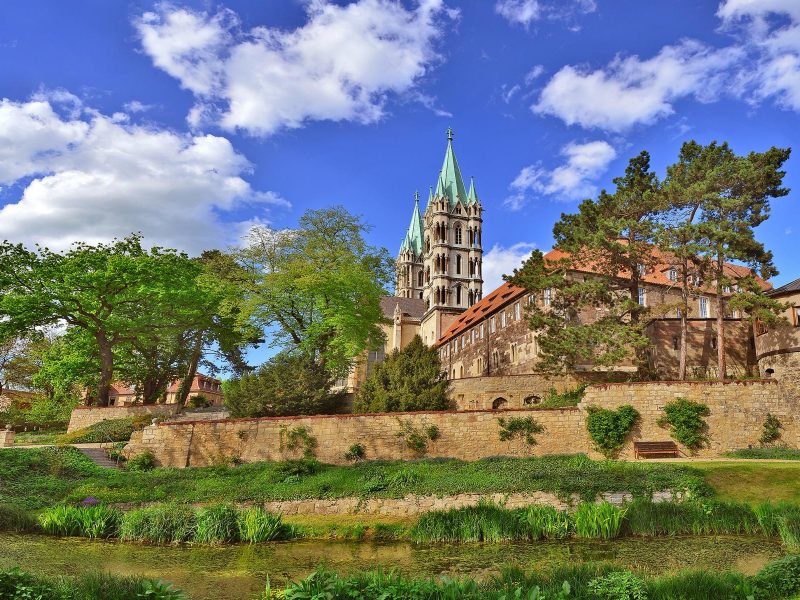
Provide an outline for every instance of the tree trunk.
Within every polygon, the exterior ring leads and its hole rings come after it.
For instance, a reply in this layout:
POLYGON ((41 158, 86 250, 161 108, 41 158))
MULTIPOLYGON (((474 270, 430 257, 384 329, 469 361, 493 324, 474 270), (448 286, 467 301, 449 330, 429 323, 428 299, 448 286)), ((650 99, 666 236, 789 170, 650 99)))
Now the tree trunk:
POLYGON ((99 350, 101 371, 97 390, 98 394, 97 400, 99 406, 105 407, 109 406, 110 396, 110 391, 113 375, 113 357, 112 346, 110 342, 101 332, 96 335, 99 350))
POLYGON ((717 272, 717 281, 716 285, 717 297, 716 305, 717 309, 716 321, 717 325, 717 342, 718 364, 718 380, 723 381, 727 378, 726 363, 725 340, 725 324, 724 320, 725 312, 725 299, 723 295, 723 288, 721 279, 723 275, 723 261, 718 257, 717 272))
POLYGON ((197 370, 202 353, 204 332, 200 331, 195 334, 194 341, 194 345, 188 366, 180 385, 176 397, 176 402, 181 406, 185 405, 192 383, 197 372, 197 370))
POLYGON ((687 362, 688 315, 689 298, 688 269, 688 260, 684 259, 682 264, 681 295, 682 304, 681 309, 679 358, 679 368, 678 379, 682 381, 686 380, 687 362))

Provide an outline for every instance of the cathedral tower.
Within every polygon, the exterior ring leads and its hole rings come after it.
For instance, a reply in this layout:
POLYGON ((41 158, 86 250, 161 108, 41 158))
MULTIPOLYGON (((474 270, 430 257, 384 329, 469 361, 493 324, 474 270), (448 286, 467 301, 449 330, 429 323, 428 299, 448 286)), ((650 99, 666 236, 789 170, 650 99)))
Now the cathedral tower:
POLYGON ((482 208, 472 179, 467 192, 453 148, 453 131, 448 129, 448 142, 444 160, 435 189, 431 188, 424 216, 420 219, 418 194, 416 198, 412 221, 401 248, 398 260, 398 276, 397 295, 424 299, 426 311, 421 326, 422 339, 428 344, 433 344, 459 314, 482 298, 482 208))

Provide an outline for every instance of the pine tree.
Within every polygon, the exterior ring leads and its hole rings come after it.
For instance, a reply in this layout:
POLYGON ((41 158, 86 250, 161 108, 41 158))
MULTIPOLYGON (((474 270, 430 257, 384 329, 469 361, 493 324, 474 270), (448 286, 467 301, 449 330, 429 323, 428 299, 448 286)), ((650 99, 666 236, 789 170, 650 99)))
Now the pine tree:
POLYGON ((374 368, 360 388, 354 403, 354 413, 376 412, 396 412, 430 410, 446 410, 452 407, 447 395, 448 383, 440 361, 438 351, 425 345, 418 334, 403 350, 396 350, 381 363, 376 364, 374 368))

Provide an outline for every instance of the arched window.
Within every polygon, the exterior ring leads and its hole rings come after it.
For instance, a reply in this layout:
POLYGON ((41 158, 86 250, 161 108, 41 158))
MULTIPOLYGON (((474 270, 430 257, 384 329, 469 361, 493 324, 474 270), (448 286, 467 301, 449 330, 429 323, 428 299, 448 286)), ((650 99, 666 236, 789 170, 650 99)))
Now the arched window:
POLYGON ((524 398, 523 402, 523 406, 530 406, 539 404, 541 402, 541 398, 539 396, 535 395, 531 395, 524 398))
POLYGON ((470 246, 472 246, 474 242, 474 232, 472 228, 468 228, 468 241, 470 246))
POLYGON ((423 271, 421 269, 418 274, 418 286, 420 287, 424 285, 424 279, 425 275, 423 271))
POLYGON ((456 274, 461 274, 461 264, 462 262, 461 255, 456 255, 456 274))
POLYGON ((475 271, 476 261, 474 260, 470 260, 469 263, 469 276, 472 277, 475 275, 475 271))
POLYGON ((456 289, 456 305, 459 306, 461 305, 461 286, 457 286, 456 289))
POLYGON ((458 224, 455 226, 454 233, 454 243, 460 245, 462 242, 462 231, 461 226, 462 225, 458 224))
POLYGON ((469 290, 468 295, 468 306, 472 306, 474 302, 474 294, 472 290, 469 290))
POLYGON ((508 402, 504 397, 498 397, 493 401, 492 406, 492 410, 503 410, 507 408, 508 402))

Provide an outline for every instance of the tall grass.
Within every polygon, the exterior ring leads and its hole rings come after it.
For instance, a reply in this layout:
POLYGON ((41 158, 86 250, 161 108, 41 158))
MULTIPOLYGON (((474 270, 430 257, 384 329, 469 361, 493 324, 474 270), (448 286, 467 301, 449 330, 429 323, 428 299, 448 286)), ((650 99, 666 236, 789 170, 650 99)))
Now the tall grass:
POLYGON ((606 502, 596 504, 584 503, 579 506, 574 516, 574 522, 575 532, 578 537, 608 539, 618 537, 626 511, 606 502))
POLYGON ((78 507, 63 505, 45 509, 38 517, 39 526, 46 534, 64 536, 79 536, 91 538, 109 538, 118 536, 122 513, 119 510, 102 505, 78 507))
POLYGON ((627 531, 634 535, 668 535, 691 534, 697 535, 718 534, 745 534, 749 535, 765 533, 756 511, 748 505, 740 503, 714 501, 674 503, 655 503, 645 500, 637 499, 628 504, 625 522, 627 531))
POLYGON ((254 507, 239 511, 237 518, 238 531, 241 541, 253 544, 294 537, 294 529, 283 524, 281 515, 271 513, 260 507, 254 507))
MULTIPOLYGON (((753 597, 753 585, 749 578, 739 573, 727 572, 697 571, 689 571, 671 575, 666 575, 647 581, 647 596, 649 600, 718 600, 745 599, 753 597)), ((783 597, 763 596, 767 598, 781 598, 783 597)))
POLYGON ((22 508, 14 505, 0 504, 0 531, 7 531, 18 532, 31 531, 37 528, 38 524, 35 518, 22 508))
POLYGON ((196 526, 193 540, 199 543, 209 544, 232 543, 239 541, 238 511, 234 506, 224 504, 200 508, 196 514, 196 526))
POLYGON ((535 540, 544 539, 563 539, 569 536, 572 530, 572 520, 567 512, 559 510, 554 507, 545 505, 534 505, 527 508, 520 517, 527 526, 530 538, 535 540))
POLYGON ((130 541, 158 543, 179 543, 192 541, 195 536, 197 521, 195 510, 187 506, 165 504, 136 509, 125 513, 120 530, 120 536, 123 540, 130 541))
POLYGON ((521 512, 504 509, 493 504, 482 503, 476 506, 463 508, 429 512, 422 515, 411 533, 412 539, 419 542, 494 542, 529 539, 530 535, 527 525, 520 517, 521 512))

